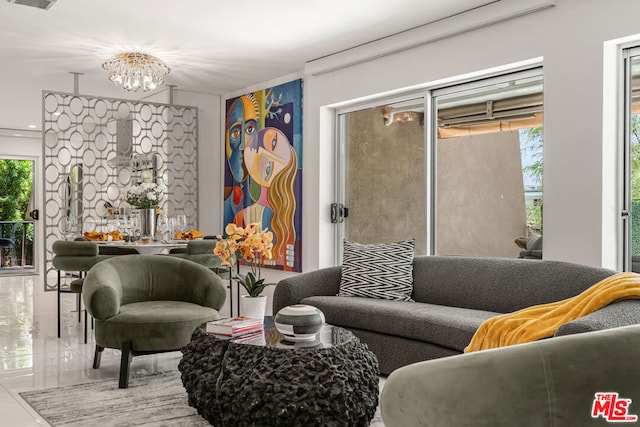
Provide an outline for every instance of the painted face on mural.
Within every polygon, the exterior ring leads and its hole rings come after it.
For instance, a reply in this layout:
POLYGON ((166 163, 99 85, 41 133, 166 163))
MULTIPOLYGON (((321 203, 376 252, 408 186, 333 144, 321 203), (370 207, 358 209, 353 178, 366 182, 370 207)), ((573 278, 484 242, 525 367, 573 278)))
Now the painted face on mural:
POLYGON ((243 160, 243 156, 247 141, 250 138, 257 132, 257 113, 254 104, 250 98, 246 96, 241 96, 234 101, 229 108, 227 116, 226 133, 226 154, 230 170, 234 178, 238 182, 242 182, 246 176, 246 171, 243 160))
POLYGON ((262 186, 269 187, 274 178, 289 164, 292 155, 289 140, 281 131, 275 128, 263 128, 254 137, 250 139, 244 153, 244 159, 247 170, 252 179, 262 186))

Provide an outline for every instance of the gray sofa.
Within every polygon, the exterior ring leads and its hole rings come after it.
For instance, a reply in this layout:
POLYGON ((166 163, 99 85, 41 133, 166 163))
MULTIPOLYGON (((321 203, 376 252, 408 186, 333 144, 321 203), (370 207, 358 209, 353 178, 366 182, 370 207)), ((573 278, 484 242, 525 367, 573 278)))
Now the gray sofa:
MULTIPOLYGON (((462 257, 424 256, 413 258, 413 302, 406 302, 357 297, 338 297, 342 267, 332 267, 301 274, 280 281, 274 291, 273 308, 274 315, 282 307, 293 304, 309 304, 322 310, 328 323, 349 329, 378 356, 381 373, 388 374, 400 367, 421 361, 460 354, 469 343, 476 330, 484 320, 503 313, 511 312, 534 305, 557 301, 574 296, 616 272, 606 269, 564 262, 462 257)), ((555 335, 564 335, 592 331, 640 323, 640 300, 627 300, 614 303, 580 319, 563 325, 555 335)))

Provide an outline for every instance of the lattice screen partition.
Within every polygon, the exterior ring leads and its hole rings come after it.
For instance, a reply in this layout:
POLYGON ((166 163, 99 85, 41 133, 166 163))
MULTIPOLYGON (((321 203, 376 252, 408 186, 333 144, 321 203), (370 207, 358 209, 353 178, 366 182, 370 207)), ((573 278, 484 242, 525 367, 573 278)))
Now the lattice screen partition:
POLYGON ((53 242, 64 238, 63 224, 70 212, 82 223, 91 217, 98 224, 103 220, 110 206, 117 209, 123 198, 125 188, 129 186, 134 172, 117 160, 125 156, 155 157, 157 181, 168 188, 159 207, 169 215, 186 214, 189 227, 198 227, 197 172, 198 136, 197 131, 198 109, 191 107, 103 98, 45 91, 43 95, 43 149, 45 206, 44 210, 46 290, 55 290, 56 274, 51 265, 53 242), (122 123, 128 124, 130 137, 129 152, 123 153, 122 123))

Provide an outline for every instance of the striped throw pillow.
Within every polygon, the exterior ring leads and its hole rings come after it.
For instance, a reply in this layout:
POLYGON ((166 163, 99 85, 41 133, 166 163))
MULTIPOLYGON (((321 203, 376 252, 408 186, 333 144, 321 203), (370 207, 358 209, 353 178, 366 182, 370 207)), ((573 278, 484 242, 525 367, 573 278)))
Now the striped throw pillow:
POLYGON ((413 286, 412 265, 414 253, 415 239, 395 243, 375 244, 361 244, 345 240, 343 244, 343 263, 340 287, 338 296, 355 296, 404 301, 412 301, 411 296, 413 286))

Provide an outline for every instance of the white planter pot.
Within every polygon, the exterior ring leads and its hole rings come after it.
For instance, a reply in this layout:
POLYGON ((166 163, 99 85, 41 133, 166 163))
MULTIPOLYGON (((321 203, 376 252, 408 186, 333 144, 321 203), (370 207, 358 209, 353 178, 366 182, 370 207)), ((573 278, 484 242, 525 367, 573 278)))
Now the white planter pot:
POLYGON ((259 319, 263 319, 265 315, 266 311, 267 297, 263 295, 257 297, 253 297, 246 295, 241 295, 241 315, 250 318, 259 319))

